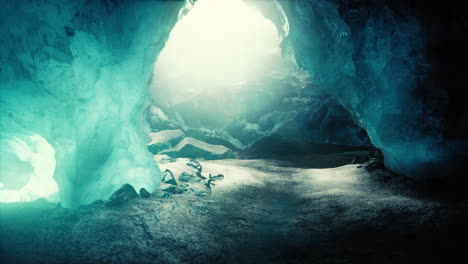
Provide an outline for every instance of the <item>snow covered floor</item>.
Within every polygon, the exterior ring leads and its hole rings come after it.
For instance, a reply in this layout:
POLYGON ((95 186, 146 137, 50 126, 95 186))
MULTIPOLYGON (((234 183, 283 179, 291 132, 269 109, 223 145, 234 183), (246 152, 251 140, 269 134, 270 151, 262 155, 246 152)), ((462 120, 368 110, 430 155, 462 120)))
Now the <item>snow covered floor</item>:
MULTIPOLYGON (((384 186, 364 170, 351 165, 330 169, 304 169, 278 166, 279 162, 260 160, 222 160, 201 162, 204 173, 225 174, 224 180, 217 182, 211 197, 199 197, 189 194, 175 195, 171 198, 136 199, 121 207, 107 207, 99 203, 78 209, 63 209, 40 201, 28 204, 1 204, 0 220, 1 258, 7 262, 52 263, 378 263, 453 263, 446 259, 461 254, 455 239, 466 236, 466 204, 426 200, 399 191, 402 187, 392 188, 391 181, 384 186)), ((161 164, 162 169, 170 168, 175 169, 181 164, 176 163, 161 164)))

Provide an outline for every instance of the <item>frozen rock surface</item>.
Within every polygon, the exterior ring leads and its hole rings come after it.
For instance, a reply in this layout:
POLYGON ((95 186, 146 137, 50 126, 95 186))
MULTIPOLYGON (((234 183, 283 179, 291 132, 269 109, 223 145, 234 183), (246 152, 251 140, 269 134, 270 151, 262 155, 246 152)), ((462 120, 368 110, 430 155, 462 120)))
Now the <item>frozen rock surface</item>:
POLYGON ((171 171, 167 169, 163 172, 162 183, 177 185, 177 183, 171 171))
POLYGON ((112 195, 105 203, 105 205, 110 206, 119 206, 124 204, 136 198, 138 198, 138 195, 133 186, 129 184, 124 184, 122 187, 115 191, 112 195))
POLYGON ((201 173, 202 171, 202 167, 200 163, 198 161, 194 160, 190 160, 185 164, 188 166, 201 173))
POLYGON ((197 196, 206 196, 211 195, 213 186, 214 188, 218 182, 224 179, 224 175, 220 174, 214 174, 203 172, 202 174, 203 168, 199 161, 182 158, 181 159, 177 159, 172 162, 161 164, 161 168, 165 169, 164 175, 168 175, 170 171, 170 176, 177 175, 178 182, 175 178, 166 184, 161 184, 158 189, 171 194, 191 193, 197 196), (171 171, 173 169, 174 175, 171 171))
POLYGON ((203 180, 203 179, 200 173, 195 171, 192 171, 188 172, 182 172, 179 176, 179 181, 184 182, 199 182, 203 180))
MULTIPOLYGON (((14 204, 0 204, 0 236, 2 263, 228 263, 446 263, 454 263, 464 254, 463 245, 459 243, 467 234, 467 204, 462 202, 438 202, 431 199, 427 200, 412 193, 409 188, 411 182, 407 178, 383 177, 352 165, 331 169, 307 169, 278 166, 276 162, 260 160, 225 160, 200 162, 204 171, 213 175, 224 173, 225 179, 217 183, 210 196, 174 195, 170 199, 156 196, 146 199, 135 199, 119 207, 108 207, 101 204, 96 204, 74 209, 64 209, 43 201, 14 204)), ((173 167, 187 165, 178 162, 173 167)))
POLYGON ((148 198, 152 195, 146 190, 147 189, 141 188, 139 192, 139 197, 142 198, 148 198))
POLYGON ((176 185, 163 183, 158 186, 158 189, 164 192, 171 194, 182 194, 184 191, 184 189, 180 188, 176 185))

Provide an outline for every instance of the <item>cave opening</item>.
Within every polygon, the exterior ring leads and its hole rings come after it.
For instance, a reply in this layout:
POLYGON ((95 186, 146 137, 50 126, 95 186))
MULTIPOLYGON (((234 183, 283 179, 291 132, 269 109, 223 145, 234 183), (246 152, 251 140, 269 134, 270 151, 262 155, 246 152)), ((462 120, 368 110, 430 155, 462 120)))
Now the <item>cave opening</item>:
POLYGON ((293 67, 280 57, 280 37, 275 27, 270 21, 263 17, 259 11, 254 8, 246 6, 242 0, 217 1, 213 0, 200 0, 190 7, 190 11, 179 20, 172 30, 164 48, 158 56, 154 69, 154 79, 151 89, 153 100, 164 106, 176 105, 196 97, 204 96, 208 102, 216 96, 224 95, 230 92, 247 92, 244 84, 260 79, 262 75, 271 74, 275 71, 286 71, 293 67))
POLYGON ((29 202, 41 198, 46 198, 51 201, 56 201, 60 200, 57 194, 58 188, 57 184, 52 177, 54 173, 56 163, 54 148, 42 136, 35 134, 15 134, 0 140, 0 145, 3 152, 0 162, 0 167, 2 171, 0 178, 0 203, 23 202, 29 202))
MULTIPOLYGON (((350 151, 369 151, 371 147, 366 131, 358 126, 351 115, 336 101, 314 86, 308 73, 298 66, 291 57, 284 56, 281 44, 289 29, 288 20, 281 8, 271 4, 269 13, 261 13, 268 7, 239 0, 218 1, 214 0, 199 0, 194 5, 187 3, 188 14, 183 14, 174 27, 164 48, 157 58, 149 87, 152 102, 147 118, 151 128, 149 148, 159 162, 163 159, 180 157, 206 159, 239 158, 255 158, 298 159, 307 156, 310 166, 329 167, 341 165, 351 161, 356 152, 333 161, 320 155, 350 151)), ((302 161, 303 166, 308 162, 302 161)))

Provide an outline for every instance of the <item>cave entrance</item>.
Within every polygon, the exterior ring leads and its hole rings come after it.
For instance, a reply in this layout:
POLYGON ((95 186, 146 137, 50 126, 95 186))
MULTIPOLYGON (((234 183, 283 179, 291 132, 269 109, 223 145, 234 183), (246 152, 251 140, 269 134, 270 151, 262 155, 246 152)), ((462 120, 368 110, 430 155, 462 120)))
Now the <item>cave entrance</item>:
POLYGON ((35 133, 28 133, 26 134, 5 135, 0 142, 2 153, 0 160, 0 196, 0 203, 27 201, 32 201, 41 198, 46 198, 54 202, 58 199, 57 194, 58 188, 57 184, 53 178, 56 162, 55 157, 55 150, 46 139, 35 133))
MULTIPOLYGON (((309 76, 297 66, 282 57, 280 45, 282 38, 274 24, 262 15, 256 7, 248 5, 241 0, 198 0, 191 8, 190 12, 180 19, 172 31, 164 49, 160 54, 154 67, 153 79, 150 88, 153 104, 149 117, 150 124, 154 132, 169 130, 183 130, 185 136, 211 144, 218 144, 237 151, 247 148, 261 138, 272 133, 279 127, 297 114, 298 109, 305 108, 307 102, 293 101, 308 84, 309 76)), ((182 137, 182 132, 166 132, 166 137, 182 137)), ((153 147, 152 152, 157 153, 163 147, 153 147)))
POLYGON ((153 100, 163 106, 173 106, 192 100, 197 97, 204 96, 206 100, 215 99, 234 93, 247 92, 253 88, 245 83, 256 81, 263 76, 272 72, 285 70, 290 64, 282 60, 279 45, 281 40, 274 25, 260 14, 256 9, 245 5, 242 0, 198 0, 187 15, 181 18, 172 31, 165 47, 160 54, 154 67, 153 100))
POLYGON ((154 155, 174 158, 181 157, 212 159, 239 157, 271 157, 277 155, 301 155, 318 146, 304 144, 305 138, 314 138, 327 144, 333 142, 326 137, 330 135, 344 140, 355 139, 347 131, 336 133, 336 127, 354 125, 346 110, 342 109, 314 87, 310 81, 310 76, 293 62, 282 56, 281 42, 286 34, 282 29, 288 29, 287 20, 283 12, 276 12, 283 17, 284 25, 275 25, 260 12, 258 6, 241 0, 199 0, 193 5, 188 5, 189 12, 181 18, 172 31, 165 47, 159 55, 155 64, 150 89, 152 104, 147 116, 152 130, 149 149, 154 155), (320 113, 313 115, 307 112, 311 109, 320 113))

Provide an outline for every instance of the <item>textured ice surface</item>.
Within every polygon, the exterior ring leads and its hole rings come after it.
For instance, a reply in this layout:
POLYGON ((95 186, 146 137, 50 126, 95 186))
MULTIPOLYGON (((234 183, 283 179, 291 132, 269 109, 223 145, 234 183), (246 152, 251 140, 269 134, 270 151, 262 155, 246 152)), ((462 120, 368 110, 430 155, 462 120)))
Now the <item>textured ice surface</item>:
POLYGON ((384 1, 373 1, 371 5, 364 1, 354 1, 291 0, 279 2, 288 17, 290 32, 282 44, 284 53, 309 72, 314 85, 326 92, 336 99, 354 115, 362 127, 366 129, 373 144, 384 151, 386 165, 393 170, 413 176, 418 176, 447 164, 450 159, 448 155, 452 150, 443 137, 442 124, 436 113, 437 109, 447 99, 442 90, 429 88, 435 84, 428 77, 429 64, 426 57, 425 34, 421 27, 421 22, 414 18, 397 14, 387 6, 384 1))
MULTIPOLYGON (((351 114, 341 105, 335 99, 325 96, 313 97, 310 101, 307 111, 299 114, 293 121, 293 122, 301 126, 302 137, 306 139, 307 141, 318 144, 332 144, 348 146, 370 146, 371 144, 369 139, 365 130, 357 125, 355 120, 351 114)), ((280 129, 287 128, 288 123, 280 129)))
MULTIPOLYGON (((20 0, 16 1, 2 1, 0 31, 2 35, 0 54, 0 131, 10 134, 37 134, 49 142, 55 152, 56 167, 54 177, 60 189, 60 198, 63 206, 75 206, 106 198, 116 189, 125 183, 130 183, 137 188, 153 189, 159 182, 159 171, 146 147, 147 140, 144 118, 140 113, 146 106, 148 76, 155 59, 165 42, 171 29, 177 20, 183 1, 84 1, 36 1, 20 0)), ((18 171, 25 165, 17 163, 18 171)))

